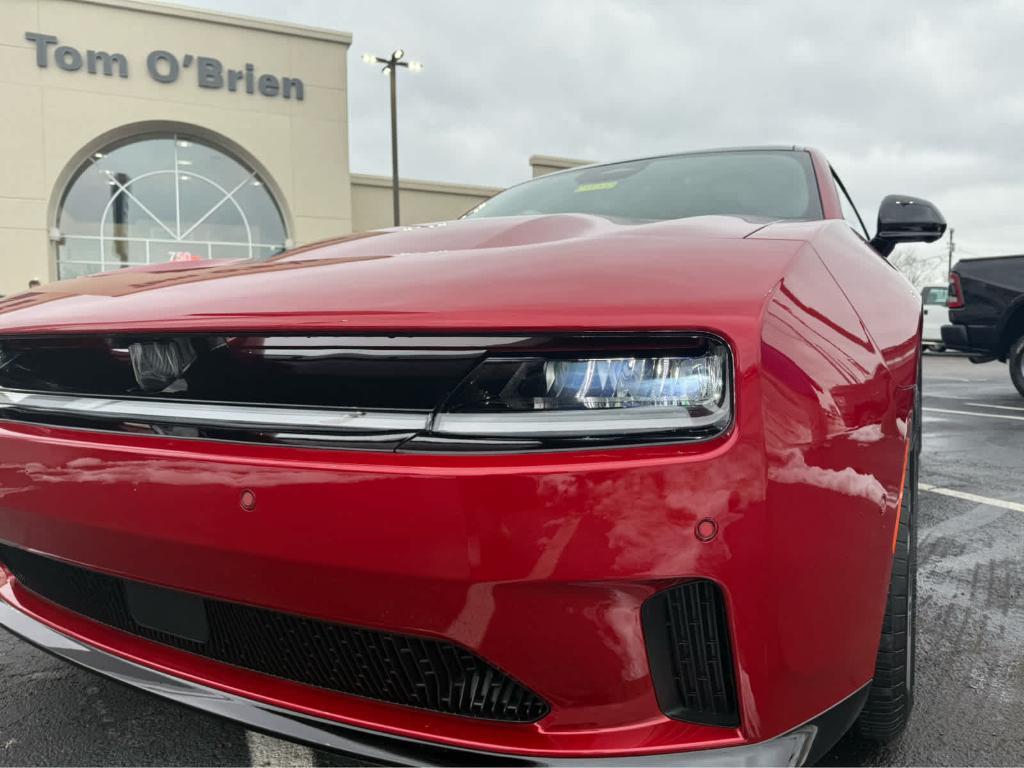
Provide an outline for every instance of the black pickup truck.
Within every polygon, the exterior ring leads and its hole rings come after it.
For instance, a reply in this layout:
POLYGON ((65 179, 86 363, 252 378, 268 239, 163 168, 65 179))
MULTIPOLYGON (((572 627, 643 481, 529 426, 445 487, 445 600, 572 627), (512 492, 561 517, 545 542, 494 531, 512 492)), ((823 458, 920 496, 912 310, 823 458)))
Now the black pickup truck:
POLYGON ((986 362, 997 360, 1009 363, 1010 376, 1019 393, 1024 397, 1024 255, 960 260, 951 271, 948 301, 951 324, 942 327, 942 339, 945 347, 971 353, 973 362, 986 362))

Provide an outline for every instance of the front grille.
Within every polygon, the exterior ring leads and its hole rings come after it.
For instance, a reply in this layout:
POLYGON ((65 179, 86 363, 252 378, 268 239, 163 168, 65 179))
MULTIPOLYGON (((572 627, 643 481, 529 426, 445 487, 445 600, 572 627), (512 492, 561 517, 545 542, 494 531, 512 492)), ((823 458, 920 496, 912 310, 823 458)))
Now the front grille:
POLYGON ((708 580, 693 580, 660 592, 645 602, 641 613, 654 686, 660 707, 668 716, 689 722, 725 726, 739 726, 739 721, 733 660, 723 593, 718 585, 708 580))
MULTIPOLYGON (((398 453, 509 452, 703 440, 718 435, 721 423, 641 435, 537 436, 509 434, 456 434, 436 417, 448 410, 499 412, 504 409, 497 396, 504 389, 483 371, 500 371, 499 380, 527 363, 522 380, 514 373, 515 388, 543 386, 543 376, 534 376, 543 360, 701 353, 717 342, 703 334, 650 333, 644 334, 610 333, 531 335, 321 335, 145 334, 115 332, 100 335, 0 336, 0 421, 176 440, 238 442, 310 448, 398 453)), ((531 402, 535 394, 522 389, 523 402, 531 402)))
POLYGON ((142 586, 143 594, 198 603, 205 614, 203 642, 140 625, 137 607, 128 600, 127 590, 141 588, 138 584, 0 544, 0 557, 24 588, 68 610, 137 636, 231 665, 301 683, 381 701, 467 717, 523 723, 534 722, 547 714, 549 707, 543 699, 469 651, 444 641, 341 625, 223 601, 202 598, 175 591, 142 586))

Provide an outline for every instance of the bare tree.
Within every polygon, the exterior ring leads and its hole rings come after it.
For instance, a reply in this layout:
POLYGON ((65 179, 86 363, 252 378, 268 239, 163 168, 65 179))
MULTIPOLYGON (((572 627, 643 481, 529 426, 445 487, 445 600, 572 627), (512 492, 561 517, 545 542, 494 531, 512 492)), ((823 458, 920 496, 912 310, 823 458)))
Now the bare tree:
POLYGON ((946 281, 945 273, 947 262, 946 257, 943 253, 929 249, 903 246, 897 248, 888 259, 918 290, 930 285, 943 285, 946 281))

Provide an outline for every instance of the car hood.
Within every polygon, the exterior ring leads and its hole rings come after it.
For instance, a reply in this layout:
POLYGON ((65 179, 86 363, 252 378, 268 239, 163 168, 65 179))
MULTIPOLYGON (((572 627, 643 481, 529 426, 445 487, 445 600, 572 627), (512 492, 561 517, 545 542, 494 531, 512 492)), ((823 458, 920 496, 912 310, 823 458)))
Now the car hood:
POLYGON ((266 261, 171 263, 60 282, 0 301, 0 334, 130 331, 147 332, 410 331, 715 329, 722 317, 757 314, 799 245, 799 225, 788 225, 786 239, 752 238, 770 223, 722 215, 652 223, 623 222, 590 215, 553 215, 465 220, 357 234, 290 252, 266 261))

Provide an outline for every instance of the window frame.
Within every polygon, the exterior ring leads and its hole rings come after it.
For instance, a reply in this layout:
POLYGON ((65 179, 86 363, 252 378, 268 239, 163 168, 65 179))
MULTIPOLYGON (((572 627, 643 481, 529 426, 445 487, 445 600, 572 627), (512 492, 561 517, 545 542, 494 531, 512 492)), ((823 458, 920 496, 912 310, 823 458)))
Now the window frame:
POLYGON ((843 219, 857 235, 863 239, 865 243, 870 243, 871 239, 866 226, 857 208, 843 183, 834 169, 830 167, 832 178, 839 194, 840 210, 843 214, 843 219), (843 210, 843 202, 844 198, 854 213, 860 226, 860 230, 856 229, 849 220, 843 210))

